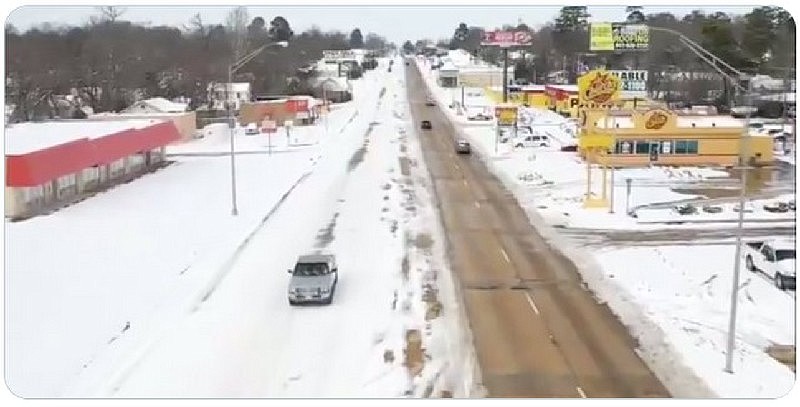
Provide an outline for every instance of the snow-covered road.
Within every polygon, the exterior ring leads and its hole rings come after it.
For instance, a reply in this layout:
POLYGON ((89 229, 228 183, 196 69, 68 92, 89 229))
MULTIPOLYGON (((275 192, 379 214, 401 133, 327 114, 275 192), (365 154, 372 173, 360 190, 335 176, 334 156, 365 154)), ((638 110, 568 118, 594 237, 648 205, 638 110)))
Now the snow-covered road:
MULTIPOLYGON (((190 312, 157 337, 146 338, 114 366, 106 377, 93 377, 90 371, 72 393, 103 397, 393 397, 430 395, 434 388, 454 392, 452 387, 469 388, 469 378, 448 367, 445 354, 466 349, 449 343, 441 320, 430 321, 422 287, 426 268, 444 268, 440 239, 425 255, 414 256, 413 238, 421 233, 413 221, 418 212, 432 212, 431 204, 407 199, 414 189, 408 166, 401 163, 407 151, 405 94, 400 69, 389 75, 383 65, 360 81, 356 94, 357 112, 347 126, 322 147, 321 156, 312 170, 228 262, 221 278, 209 287, 207 296, 190 312), (339 282, 332 306, 289 307, 286 293, 290 269, 298 255, 319 250, 336 254, 339 265, 339 282), (424 366, 418 376, 410 375, 404 356, 410 330, 424 336, 424 366)), ((452 295, 441 295, 444 309, 453 309, 452 295)), ((458 365, 469 367, 465 358, 458 365)))

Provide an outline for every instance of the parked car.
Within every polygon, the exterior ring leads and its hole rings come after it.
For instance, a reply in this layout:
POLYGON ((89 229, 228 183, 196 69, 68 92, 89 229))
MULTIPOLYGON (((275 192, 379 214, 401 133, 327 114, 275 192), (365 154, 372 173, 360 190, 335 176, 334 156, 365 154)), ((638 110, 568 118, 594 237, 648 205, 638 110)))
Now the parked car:
POLYGON ((549 141, 547 135, 537 134, 530 134, 525 136, 517 137, 514 141, 514 147, 520 148, 521 147, 544 147, 549 146, 549 141))
POLYGON ((578 146, 574 144, 570 145, 565 145, 561 147, 560 151, 565 152, 576 152, 578 148, 578 146))
POLYGON ((424 121, 421 121, 421 128, 425 130, 430 130, 432 129, 432 125, 430 121, 426 120, 422 120, 424 121))
POLYGON ((434 106, 436 105, 435 101, 432 96, 430 96, 430 95, 426 97, 425 105, 428 106, 434 106))
POLYGON ((709 205, 708 204, 702 206, 702 211, 708 213, 721 213, 723 210, 723 208, 719 206, 709 205))
POLYGON ((259 134, 259 129, 256 123, 249 123, 245 128, 245 134, 248 135, 255 135, 259 134))
POLYGON ((471 148, 470 143, 466 140, 462 138, 460 138, 456 140, 455 148, 457 153, 460 154, 470 154, 471 152, 471 148))
POLYGON ((488 121, 492 120, 492 117, 483 113, 478 113, 467 117, 469 121, 488 121))
POLYGON ((299 256, 294 268, 287 270, 291 276, 288 288, 288 298, 290 305, 296 305, 302 303, 312 303, 331 304, 338 280, 338 268, 334 254, 309 254, 299 256))
POLYGON ((687 215, 694 214, 698 213, 697 207, 691 204, 684 204, 682 205, 678 205, 673 208, 675 212, 676 212, 681 215, 687 215))
POLYGON ((755 272, 760 271, 773 278, 775 285, 780 289, 795 289, 796 267, 796 250, 794 240, 775 240, 763 242, 748 242, 745 247, 746 253, 745 260, 745 264, 748 270, 755 272))
POLYGON ((763 205, 763 209, 768 212, 775 213, 787 213, 790 209, 788 204, 784 202, 773 202, 769 203, 763 205))

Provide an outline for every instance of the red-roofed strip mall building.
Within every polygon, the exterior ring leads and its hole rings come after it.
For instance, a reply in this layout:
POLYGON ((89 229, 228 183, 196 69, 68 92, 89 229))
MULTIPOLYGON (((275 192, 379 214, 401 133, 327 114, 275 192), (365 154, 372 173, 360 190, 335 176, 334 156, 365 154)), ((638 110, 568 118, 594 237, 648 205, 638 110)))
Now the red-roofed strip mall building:
POLYGON ((180 134, 172 121, 148 120, 128 120, 112 122, 62 121, 35 123, 22 123, 8 126, 5 130, 6 164, 5 217, 13 219, 25 218, 72 203, 86 195, 141 175, 165 163, 165 146, 180 139, 180 134))

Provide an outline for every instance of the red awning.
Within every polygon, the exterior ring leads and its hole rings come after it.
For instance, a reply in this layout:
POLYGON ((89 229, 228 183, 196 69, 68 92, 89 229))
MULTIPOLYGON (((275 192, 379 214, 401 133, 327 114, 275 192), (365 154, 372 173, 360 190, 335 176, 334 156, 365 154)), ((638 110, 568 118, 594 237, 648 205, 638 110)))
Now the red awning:
POLYGON ((6 186, 15 187, 36 186, 65 175, 71 174, 93 166, 107 164, 127 156, 161 147, 180 139, 180 135, 171 120, 140 129, 132 129, 93 139, 85 138, 21 155, 6 155, 6 186))

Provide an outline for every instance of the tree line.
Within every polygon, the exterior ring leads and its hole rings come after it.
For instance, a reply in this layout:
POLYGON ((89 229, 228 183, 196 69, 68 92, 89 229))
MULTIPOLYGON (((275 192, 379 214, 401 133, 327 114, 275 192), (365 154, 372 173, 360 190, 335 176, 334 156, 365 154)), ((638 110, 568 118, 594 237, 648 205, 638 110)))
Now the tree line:
MULTIPOLYGON (((515 25, 509 24, 499 28, 531 31, 534 43, 521 49, 523 57, 513 62, 516 76, 542 84, 548 72, 565 71, 571 84, 586 66, 602 66, 611 69, 649 69, 651 82, 657 80, 662 72, 709 72, 712 68, 681 43, 677 36, 658 31, 650 31, 649 50, 644 52, 590 52, 590 14, 586 6, 566 6, 550 21, 538 29, 533 29, 521 22, 515 25)), ((626 10, 626 23, 636 23, 675 30, 691 39, 738 70, 750 74, 766 74, 777 78, 794 77, 796 40, 795 35, 795 23, 788 11, 779 7, 757 7, 742 16, 720 12, 706 13, 697 9, 682 17, 667 12, 649 13, 642 6, 627 6, 626 10)), ((454 29, 452 37, 440 39, 434 43, 442 47, 465 49, 476 56, 494 63, 501 63, 501 51, 496 47, 481 47, 480 42, 485 28, 462 23, 454 29)), ((421 39, 413 43, 409 40, 402 45, 406 52, 414 52, 426 44, 434 44, 431 39, 421 39)), ((718 83, 690 89, 698 96, 718 83)))
POLYGON ((298 91, 298 69, 320 59, 323 50, 359 48, 382 50, 390 46, 384 38, 371 32, 364 36, 358 27, 349 34, 337 31, 323 31, 315 26, 298 34, 293 31, 289 22, 280 15, 269 20, 261 16, 251 18, 245 7, 236 7, 228 13, 225 24, 208 24, 198 12, 181 27, 152 26, 125 21, 123 7, 106 6, 98 9, 98 13, 82 26, 56 26, 46 23, 23 32, 8 24, 5 28, 6 54, 6 103, 16 106, 13 120, 31 120, 39 107, 50 108, 49 117, 55 116, 53 97, 75 93, 96 112, 119 111, 140 99, 159 96, 169 99, 185 97, 191 100, 191 109, 208 102, 208 84, 227 81, 228 66, 262 45, 278 41, 288 41, 288 47, 271 47, 262 52, 235 73, 233 80, 251 82, 253 94, 282 93, 298 91))

